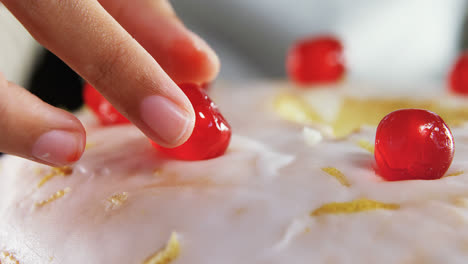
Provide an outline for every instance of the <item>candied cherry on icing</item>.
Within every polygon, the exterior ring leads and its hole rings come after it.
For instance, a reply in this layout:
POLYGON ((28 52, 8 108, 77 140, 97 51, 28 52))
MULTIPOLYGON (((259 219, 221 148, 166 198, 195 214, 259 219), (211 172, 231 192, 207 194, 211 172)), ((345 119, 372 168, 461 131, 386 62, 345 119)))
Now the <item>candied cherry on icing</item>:
POLYGON ((443 120, 436 114, 427 110, 413 109, 401 109, 393 112, 384 117, 378 126, 376 134, 375 145, 375 158, 377 165, 377 172, 385 179, 391 181, 401 180, 422 179, 428 180, 441 178, 448 169, 452 161, 454 153, 454 142, 452 134, 449 128, 443 120))
POLYGON ((194 84, 181 84, 179 86, 189 99, 194 107, 196 118, 194 129, 192 134, 185 143, 175 148, 167 148, 160 146, 153 142, 152 143, 155 148, 173 158, 184 160, 202 160, 214 158, 224 154, 229 144, 231 136, 231 127, 219 111, 216 105, 198 85, 194 84))
POLYGON ((468 95, 468 52, 464 52, 460 57, 459 56, 451 71, 449 75, 449 86, 452 91, 459 94, 468 95))
POLYGON ((320 36, 318 37, 305 39, 297 42, 289 49, 286 61, 286 68, 290 79, 299 84, 304 85, 318 83, 332 83, 341 80, 345 72, 345 68, 343 56, 343 47, 339 40, 332 36, 320 36))
POLYGON ((83 96, 85 103, 92 111, 96 116, 102 125, 109 126, 107 125, 123 124, 130 123, 130 121, 117 111, 94 87, 87 83, 86 83, 83 90, 83 96))
MULTIPOLYGON (((224 154, 229 144, 231 136, 231 127, 219 111, 217 107, 203 90, 206 89, 195 84, 181 84, 179 86, 189 99, 193 105, 196 115, 196 120, 194 129, 192 134, 184 144, 175 148, 166 148, 158 145, 154 142, 151 142, 155 148, 173 158, 184 160, 201 160, 214 158, 224 154)), ((128 123, 130 122, 114 108, 95 88, 86 83, 83 93, 85 102, 95 114, 103 125, 108 125, 128 123)))

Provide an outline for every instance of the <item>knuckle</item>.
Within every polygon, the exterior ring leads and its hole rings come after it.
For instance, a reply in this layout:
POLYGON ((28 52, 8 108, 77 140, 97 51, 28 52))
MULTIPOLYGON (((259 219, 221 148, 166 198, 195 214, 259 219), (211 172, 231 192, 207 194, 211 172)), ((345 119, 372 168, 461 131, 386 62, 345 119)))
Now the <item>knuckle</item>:
POLYGON ((98 86, 102 84, 107 84, 116 82, 119 76, 124 72, 126 68, 132 60, 131 51, 132 48, 130 44, 131 40, 130 38, 126 38, 119 41, 112 40, 110 44, 101 51, 96 60, 94 65, 87 74, 89 81, 98 86))

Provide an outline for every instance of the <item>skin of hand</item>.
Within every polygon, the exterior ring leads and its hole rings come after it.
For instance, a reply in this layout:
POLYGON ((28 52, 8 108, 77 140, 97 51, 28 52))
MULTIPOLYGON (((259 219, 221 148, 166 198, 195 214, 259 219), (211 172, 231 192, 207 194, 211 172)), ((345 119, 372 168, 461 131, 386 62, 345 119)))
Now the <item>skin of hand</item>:
MULTIPOLYGON (((38 42, 58 56, 86 80, 95 87, 125 116, 152 140, 165 147, 175 147, 185 142, 191 134, 194 125, 195 115, 189 100, 175 83, 203 83, 213 81, 219 70, 219 59, 209 46, 197 36, 186 28, 176 15, 167 0, 1 0, 38 42)), ((82 125, 76 117, 65 111, 48 105, 24 89, 8 81, 0 73, 0 147, 0 151, 54 166, 63 166, 77 161, 81 156, 85 148, 86 134, 82 125)))

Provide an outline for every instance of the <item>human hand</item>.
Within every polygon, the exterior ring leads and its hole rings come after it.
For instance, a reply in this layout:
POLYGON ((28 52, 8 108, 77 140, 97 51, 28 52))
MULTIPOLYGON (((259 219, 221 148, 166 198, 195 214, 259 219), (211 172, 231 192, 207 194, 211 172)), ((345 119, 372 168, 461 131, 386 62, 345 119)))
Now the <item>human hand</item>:
MULTIPOLYGON (((183 143, 192 133, 195 118, 193 109, 189 101, 176 84, 185 82, 198 83, 209 82, 215 78, 219 69, 219 61, 215 54, 204 41, 185 28, 175 14, 167 0, 73 0, 0 0, 18 19, 39 42, 58 56, 103 94, 117 109, 147 135, 152 140, 165 147, 174 147, 183 143)), ((85 146, 85 131, 79 120, 71 114, 63 110, 50 106, 20 87, 7 81, 0 73, 0 151, 20 156, 43 163, 55 166, 62 166, 80 159, 85 146)))

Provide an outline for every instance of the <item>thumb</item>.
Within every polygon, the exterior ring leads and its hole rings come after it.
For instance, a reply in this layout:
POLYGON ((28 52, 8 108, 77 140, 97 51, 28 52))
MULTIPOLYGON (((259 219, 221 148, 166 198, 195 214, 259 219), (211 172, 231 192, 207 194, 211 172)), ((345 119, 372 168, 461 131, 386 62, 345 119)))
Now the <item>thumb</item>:
POLYGON ((84 150, 86 138, 84 129, 79 120, 71 114, 63 110, 56 108, 45 103, 24 89, 16 85, 5 80, 0 73, 0 136, 0 151, 6 153, 23 157, 35 161, 54 166, 63 166, 77 161, 81 156, 84 150))

